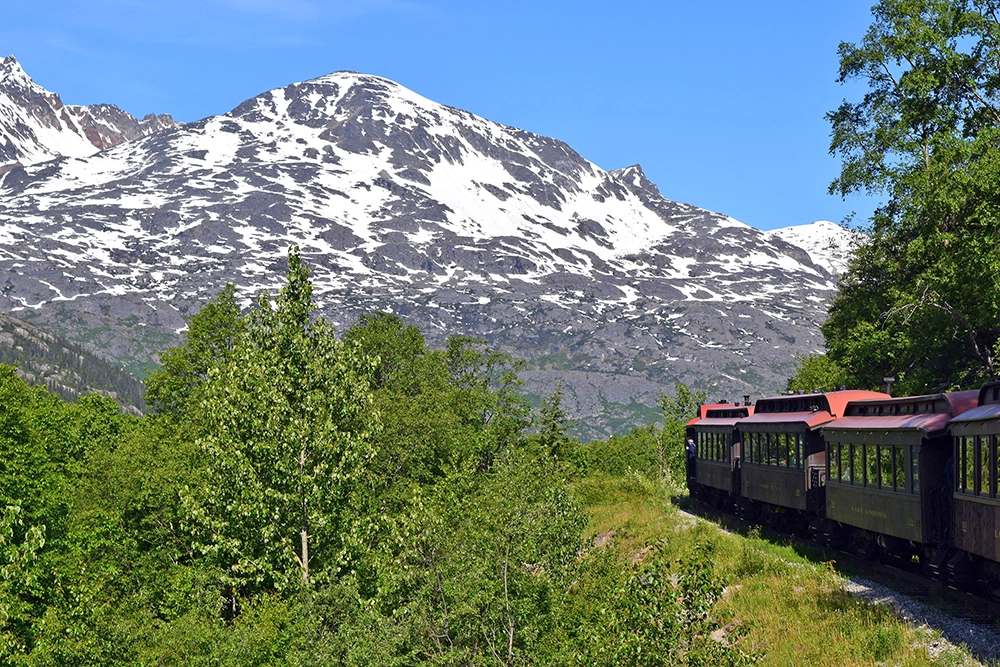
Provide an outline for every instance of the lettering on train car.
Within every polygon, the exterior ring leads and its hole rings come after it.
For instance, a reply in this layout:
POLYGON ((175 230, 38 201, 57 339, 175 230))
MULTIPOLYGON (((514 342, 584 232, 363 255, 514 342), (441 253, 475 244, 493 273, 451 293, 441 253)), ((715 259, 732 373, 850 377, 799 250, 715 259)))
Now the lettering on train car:
POLYGON ((852 506, 851 511, 855 513, 867 516, 872 516, 884 519, 888 519, 888 515, 882 511, 860 506, 852 506))

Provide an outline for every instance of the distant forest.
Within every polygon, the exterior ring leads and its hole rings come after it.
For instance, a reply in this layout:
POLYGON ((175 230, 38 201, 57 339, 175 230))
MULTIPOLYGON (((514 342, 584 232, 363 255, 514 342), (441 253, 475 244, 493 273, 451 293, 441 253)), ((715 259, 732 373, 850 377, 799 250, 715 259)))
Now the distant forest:
POLYGON ((81 346, 67 339, 6 315, 0 315, 0 363, 14 366, 29 383, 44 386, 65 400, 74 401, 84 394, 95 392, 110 396, 125 406, 145 411, 144 383, 116 365, 84 350, 81 346))

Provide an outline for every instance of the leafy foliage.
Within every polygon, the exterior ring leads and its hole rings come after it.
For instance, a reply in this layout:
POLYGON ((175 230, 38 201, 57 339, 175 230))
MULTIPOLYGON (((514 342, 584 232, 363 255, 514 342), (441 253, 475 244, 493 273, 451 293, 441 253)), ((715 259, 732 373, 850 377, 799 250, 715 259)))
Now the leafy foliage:
POLYGON ((127 417, 111 399, 90 395, 71 405, 21 380, 10 367, 0 367, 0 610, 0 664, 314 665, 569 665, 589 662, 651 664, 651 654, 667 664, 702 664, 695 659, 730 660, 728 649, 705 641, 717 588, 706 555, 682 568, 659 557, 637 566, 620 557, 606 558, 581 539, 587 520, 578 498, 599 487, 661 495, 669 480, 675 421, 685 422, 697 396, 679 385, 676 398, 664 399, 665 429, 647 428, 611 441, 583 446, 565 434, 571 423, 561 404, 561 385, 534 416, 519 391, 518 362, 478 340, 454 336, 442 351, 428 348, 420 332, 387 312, 365 316, 338 340, 329 324, 313 317, 312 287, 306 268, 294 248, 289 255, 287 283, 274 299, 264 293, 244 316, 229 286, 193 319, 181 347, 163 353, 164 369, 149 382, 155 415, 127 417), (649 614, 668 614, 662 624, 649 614))
POLYGON ((159 412, 177 413, 184 409, 207 379, 209 370, 227 361, 238 340, 246 332, 246 323, 240 315, 240 310, 236 300, 235 286, 229 282, 215 298, 204 306, 190 321, 181 346, 167 350, 160 355, 162 368, 148 377, 146 398, 149 405, 159 412))
POLYGON ((791 391, 818 392, 825 392, 836 391, 849 382, 846 372, 826 355, 818 354, 795 356, 796 371, 788 382, 787 389, 791 391))
POLYGON ((999 178, 1000 168, 1000 30, 995 3, 985 0, 884 0, 873 8, 873 22, 861 43, 840 45, 840 81, 862 80, 868 90, 861 102, 846 102, 828 116, 833 128, 831 150, 842 158, 841 172, 830 191, 845 195, 854 192, 883 193, 888 199, 871 219, 870 241, 856 251, 823 327, 830 361, 844 371, 853 386, 876 388, 885 375, 896 375, 900 391, 914 393, 973 385, 995 374, 1000 326, 995 318, 1000 302, 1000 219, 999 178))

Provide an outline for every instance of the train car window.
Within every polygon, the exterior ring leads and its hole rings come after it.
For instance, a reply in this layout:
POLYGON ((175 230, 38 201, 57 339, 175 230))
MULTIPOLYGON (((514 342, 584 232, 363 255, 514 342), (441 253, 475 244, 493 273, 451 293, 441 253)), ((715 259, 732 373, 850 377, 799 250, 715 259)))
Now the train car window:
POLYGON ((865 445, 864 449, 866 465, 865 470, 865 486, 877 487, 879 482, 877 448, 875 445, 865 445))
POLYGON ((879 445, 880 488, 892 490, 894 488, 893 481, 893 466, 892 447, 887 445, 879 445))
POLYGON ((754 455, 754 462, 758 464, 762 462, 761 454, 761 450, 760 433, 753 433, 752 436, 754 455))
POLYGON ((780 433, 776 434, 777 454, 776 461, 777 465, 784 467, 788 467, 789 463, 788 446, 788 433, 780 433))
POLYGON ((896 492, 906 492, 906 475, 904 450, 904 446, 895 446, 893 449, 893 487, 896 492))
POLYGON ((978 480, 977 491, 978 495, 989 497, 991 488, 990 459, 990 455, 989 438, 977 436, 977 448, 979 452, 978 480))
POLYGON ((769 436, 769 465, 776 466, 779 464, 779 434, 775 433, 771 433, 769 436))
POLYGON ((975 447, 974 438, 966 436, 962 438, 964 443, 963 450, 963 477, 962 490, 967 493, 974 493, 975 483, 975 447))
POLYGON ((994 493, 990 494, 994 497, 1000 497, 1000 475, 998 475, 997 436, 995 435, 989 435, 989 447, 991 455, 991 462, 990 467, 992 475, 992 487, 994 493))
POLYGON ((852 467, 853 469, 852 484, 860 486, 864 485, 864 461, 863 446, 859 444, 854 444, 852 447, 852 454, 853 462, 852 467))
POLYGON ((911 444, 910 449, 912 482, 911 486, 912 488, 912 493, 919 493, 919 447, 911 444))

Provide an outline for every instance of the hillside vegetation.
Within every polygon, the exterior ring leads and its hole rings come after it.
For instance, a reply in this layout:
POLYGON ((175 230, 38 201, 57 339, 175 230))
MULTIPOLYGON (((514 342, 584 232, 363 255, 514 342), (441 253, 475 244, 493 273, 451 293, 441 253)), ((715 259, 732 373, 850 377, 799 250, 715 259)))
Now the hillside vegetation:
POLYGON ((582 446, 570 436, 558 386, 534 416, 517 390, 517 362, 471 338, 453 337, 444 350, 428 349, 419 331, 384 313, 371 314, 337 339, 328 325, 313 318, 309 274, 293 251, 286 285, 275 299, 262 297, 248 315, 241 317, 229 287, 193 319, 183 346, 163 353, 164 368, 148 381, 153 416, 126 415, 111 398, 92 394, 70 404, 0 367, 0 665, 704 665, 791 664, 802 654, 816 664, 932 664, 912 631, 889 614, 846 597, 834 576, 779 548, 725 534, 676 510, 683 425, 698 399, 683 388, 664 402, 665 425, 582 446), (805 620, 822 630, 804 632, 805 620))
POLYGON ((15 366, 22 377, 31 383, 45 386, 65 400, 73 401, 86 394, 97 392, 117 399, 121 404, 138 412, 145 408, 143 383, 125 370, 84 350, 81 346, 62 337, 7 315, 0 314, 0 363, 15 366))

